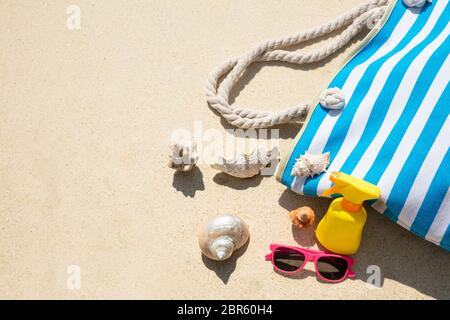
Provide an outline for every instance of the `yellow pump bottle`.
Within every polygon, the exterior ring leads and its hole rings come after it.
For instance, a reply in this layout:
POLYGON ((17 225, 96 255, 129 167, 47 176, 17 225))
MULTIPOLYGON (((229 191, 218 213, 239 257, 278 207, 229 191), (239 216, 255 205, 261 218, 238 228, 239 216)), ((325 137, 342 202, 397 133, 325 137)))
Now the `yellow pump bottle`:
POLYGON ((367 218, 367 214, 362 204, 365 200, 377 199, 380 195, 380 189, 376 186, 361 179, 339 172, 333 172, 330 176, 330 180, 335 184, 327 190, 322 195, 342 194, 343 197, 337 198, 331 203, 327 212, 319 224, 316 230, 316 237, 321 244, 328 250, 335 253, 345 255, 351 255, 357 252, 360 245, 363 229, 367 218))

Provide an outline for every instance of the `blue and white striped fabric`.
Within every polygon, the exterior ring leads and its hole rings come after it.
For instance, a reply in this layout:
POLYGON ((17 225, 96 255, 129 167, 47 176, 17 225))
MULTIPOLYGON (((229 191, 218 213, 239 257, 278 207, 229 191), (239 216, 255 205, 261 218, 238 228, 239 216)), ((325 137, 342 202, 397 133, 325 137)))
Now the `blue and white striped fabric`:
POLYGON ((372 204, 375 209, 414 233, 450 251, 450 116, 450 56, 450 5, 448 0, 435 0, 420 9, 405 7, 402 1, 397 1, 383 27, 338 73, 329 86, 341 88, 346 98, 346 105, 343 110, 329 111, 318 105, 313 111, 305 129, 301 134, 281 173, 281 182, 300 194, 319 195, 332 184, 329 179, 330 172, 340 171, 362 178, 379 186, 382 192, 381 198, 372 204), (331 163, 327 172, 313 178, 302 178, 290 176, 295 159, 306 152, 313 153, 331 152, 331 163))

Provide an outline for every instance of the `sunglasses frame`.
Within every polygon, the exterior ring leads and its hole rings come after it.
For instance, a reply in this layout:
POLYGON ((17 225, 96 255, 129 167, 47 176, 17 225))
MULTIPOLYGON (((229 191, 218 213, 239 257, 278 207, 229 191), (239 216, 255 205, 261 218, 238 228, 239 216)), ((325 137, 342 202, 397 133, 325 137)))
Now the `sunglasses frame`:
POLYGON ((298 273, 302 271, 307 263, 308 262, 314 262, 316 276, 322 280, 331 283, 338 283, 343 281, 348 278, 355 278, 355 273, 351 269, 352 265, 354 264, 354 260, 350 257, 334 254, 316 250, 292 246, 277 244, 271 244, 270 247, 271 252, 265 256, 265 261, 271 261, 274 269, 284 274, 289 275, 293 275, 298 273), (318 259, 322 257, 335 257, 343 259, 347 262, 347 269, 345 273, 341 279, 335 280, 326 279, 319 273, 318 268, 318 259), (274 256, 275 250, 280 248, 289 249, 300 253, 304 255, 305 259, 303 263, 297 270, 293 271, 284 271, 277 267, 274 260, 274 256))

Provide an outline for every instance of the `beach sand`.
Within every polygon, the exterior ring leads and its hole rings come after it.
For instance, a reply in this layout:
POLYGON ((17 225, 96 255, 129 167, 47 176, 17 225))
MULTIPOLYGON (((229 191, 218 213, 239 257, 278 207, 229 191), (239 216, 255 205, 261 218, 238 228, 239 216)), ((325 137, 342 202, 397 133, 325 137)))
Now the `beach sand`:
MULTIPOLYGON (((333 285, 319 282, 310 269, 293 279, 277 275, 264 257, 271 242, 314 247, 313 229, 298 231, 292 229, 288 216, 288 210, 305 205, 314 207, 318 221, 326 210, 330 200, 303 197, 288 191, 273 176, 239 180, 220 174, 203 163, 189 175, 176 175, 166 166, 172 132, 184 128, 191 132, 200 124, 205 132, 224 134, 230 127, 207 107, 204 88, 207 76, 213 67, 244 52, 264 40, 301 31, 329 20, 357 5, 361 0, 210 1, 206 0, 161 1, 127 0, 1 1, 0 8, 0 187, 0 298, 81 299, 91 298, 240 299, 450 299, 449 253, 415 236, 374 211, 370 210, 361 248, 356 256, 356 279, 333 285), (224 212, 238 215, 250 225, 251 235, 250 243, 224 264, 202 258, 197 243, 197 230, 211 218, 224 212), (66 27, 67 6, 77 4, 81 10, 81 30, 71 30, 66 27), (372 289, 366 284, 372 264, 381 268, 382 288, 372 289), (81 282, 71 282, 79 270, 81 282)), ((348 47, 323 63, 306 66, 290 66, 283 64, 259 64, 251 67, 232 93, 232 100, 243 106, 271 110, 314 99, 330 80, 352 47, 348 47)), ((280 152, 286 152, 301 125, 280 127, 280 152)))

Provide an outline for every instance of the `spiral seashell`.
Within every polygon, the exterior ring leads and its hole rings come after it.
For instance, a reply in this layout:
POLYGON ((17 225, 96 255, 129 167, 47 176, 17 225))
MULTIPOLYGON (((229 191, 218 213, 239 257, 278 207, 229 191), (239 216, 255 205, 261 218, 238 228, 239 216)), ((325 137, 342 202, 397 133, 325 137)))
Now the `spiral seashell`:
POLYGON ((168 166, 178 171, 187 172, 192 170, 196 164, 199 158, 197 151, 196 143, 190 139, 184 138, 172 143, 170 146, 171 153, 169 155, 169 161, 168 166))
POLYGON ((224 215, 216 218, 209 222, 199 233, 199 245, 201 250, 204 255, 211 259, 221 261, 228 259, 233 253, 235 251, 242 247, 249 240, 249 231, 247 225, 238 217, 230 215, 224 215))
POLYGON ((432 3, 432 0, 403 0, 403 2, 406 6, 411 7, 419 7, 419 8, 424 6, 426 2, 432 3))
POLYGON ((338 109, 342 109, 345 105, 345 95, 339 88, 335 87, 334 88, 330 88, 323 91, 320 96, 320 103, 322 107, 329 109, 337 110, 338 109))
POLYGON ((296 162, 291 172, 291 176, 297 176, 312 177, 326 171, 326 169, 330 163, 330 154, 329 152, 322 154, 312 154, 305 152, 306 153, 296 160, 296 162))
POLYGON ((231 159, 226 159, 220 156, 217 162, 210 166, 215 169, 223 172, 232 176, 239 178, 250 178, 259 174, 262 169, 264 168, 273 160, 278 156, 278 149, 274 147, 271 151, 267 151, 262 148, 257 148, 252 152, 248 154, 244 153, 238 153, 235 158, 231 159))

